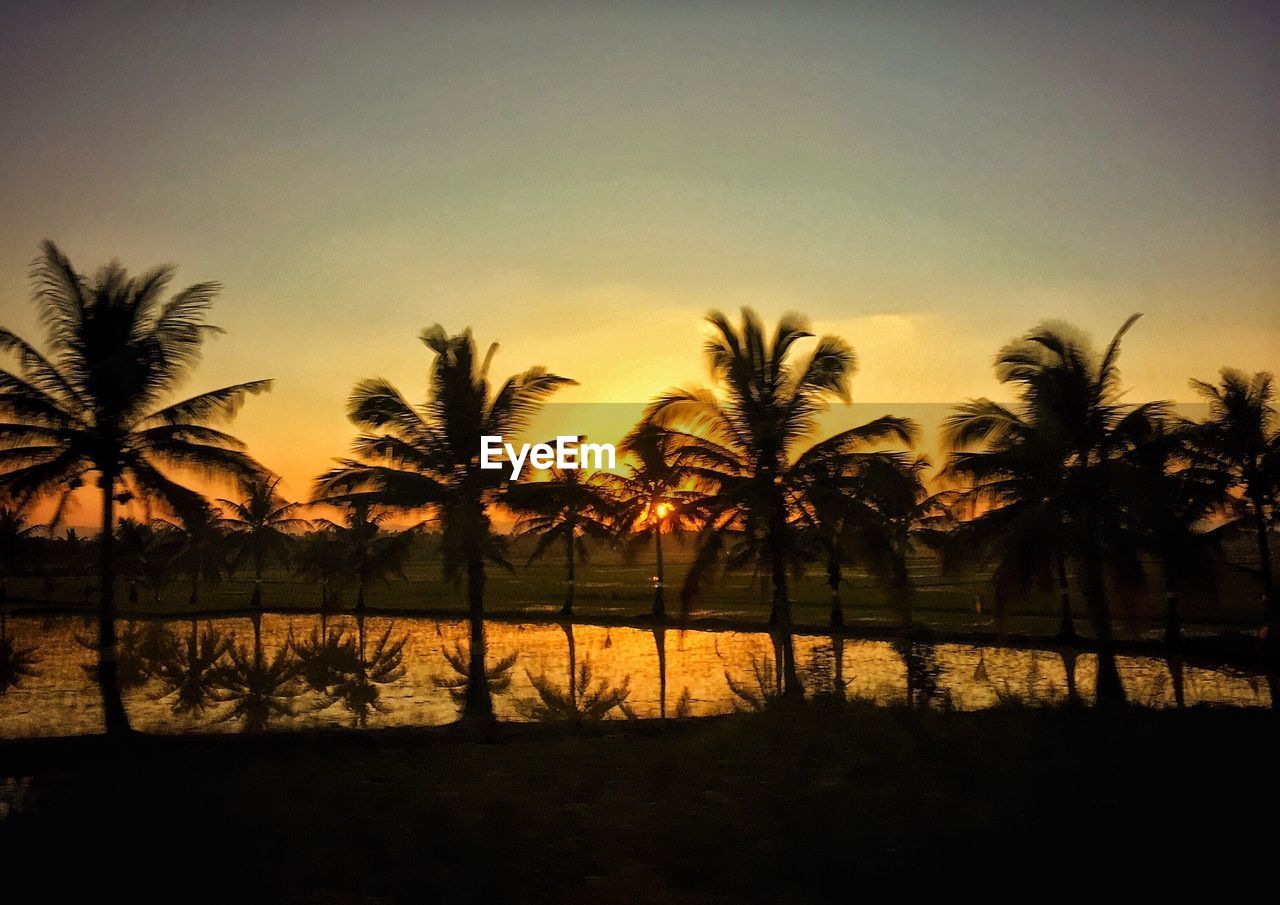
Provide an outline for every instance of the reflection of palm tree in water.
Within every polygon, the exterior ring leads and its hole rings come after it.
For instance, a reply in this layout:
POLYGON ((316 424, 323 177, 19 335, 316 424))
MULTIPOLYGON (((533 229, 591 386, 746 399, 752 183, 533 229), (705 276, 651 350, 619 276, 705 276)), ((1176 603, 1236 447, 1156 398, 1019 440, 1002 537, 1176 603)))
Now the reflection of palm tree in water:
MULTIPOLYGON (((127 622, 118 631, 117 687, 122 690, 141 687, 151 679, 156 664, 164 658, 169 638, 167 629, 159 622, 127 622)), ((91 651, 97 651, 99 644, 97 639, 77 634, 76 640, 79 645, 91 651)), ((99 663, 93 662, 81 666, 85 673, 94 683, 99 682, 99 663)))
POLYGON ((252 648, 233 644, 227 650, 228 664, 219 672, 217 700, 233 704, 219 721, 242 720, 242 730, 249 732, 265 730, 273 718, 292 716, 294 711, 293 701, 301 692, 297 658, 289 644, 283 644, 270 659, 264 653, 261 636, 261 615, 256 613, 251 616, 254 637, 252 648))
POLYGON ((454 674, 450 676, 435 676, 432 681, 436 686, 447 690, 451 698, 461 709, 461 718, 488 721, 494 719, 492 696, 508 691, 511 680, 511 670, 519 655, 515 652, 491 665, 486 664, 486 644, 483 621, 472 617, 470 621, 470 643, 465 651, 461 643, 455 644, 453 650, 443 650, 443 656, 454 674), (472 676, 477 676, 479 680, 472 682, 472 676))
POLYGON ((202 715, 205 709, 218 700, 216 692, 222 676, 223 660, 230 647, 230 641, 209 622, 201 633, 196 619, 191 619, 189 635, 184 639, 175 632, 170 633, 162 655, 154 665, 152 672, 165 688, 157 698, 162 699, 172 696, 172 710, 176 714, 202 715))
POLYGON ((333 700, 342 702, 345 709, 353 715, 355 726, 365 728, 371 713, 385 713, 389 708, 380 698, 381 686, 391 684, 404 677, 403 652, 408 640, 408 634, 392 642, 391 635, 395 624, 389 624, 375 645, 372 654, 368 653, 364 613, 356 612, 357 641, 354 646, 341 646, 339 651, 354 655, 347 659, 346 655, 339 658, 334 671, 337 681, 331 692, 333 700))
POLYGON ((631 714, 625 705, 630 693, 628 676, 619 685, 613 686, 606 678, 596 678, 589 658, 585 658, 575 669, 571 669, 567 688, 562 690, 544 675, 537 676, 527 673, 536 694, 536 699, 516 701, 516 709, 524 718, 539 722, 566 722, 577 724, 600 721, 617 708, 630 718, 631 714))
POLYGON ((18 647, 15 641, 7 635, 7 614, 0 612, 0 696, 20 684, 23 678, 37 676, 35 667, 38 662, 35 649, 18 647))
POLYGON ((940 685, 941 667, 936 658, 936 651, 932 644, 919 642, 905 637, 894 643, 895 649, 903 661, 906 673, 906 702, 908 709, 925 708, 936 702, 945 705, 949 703, 949 695, 940 685))

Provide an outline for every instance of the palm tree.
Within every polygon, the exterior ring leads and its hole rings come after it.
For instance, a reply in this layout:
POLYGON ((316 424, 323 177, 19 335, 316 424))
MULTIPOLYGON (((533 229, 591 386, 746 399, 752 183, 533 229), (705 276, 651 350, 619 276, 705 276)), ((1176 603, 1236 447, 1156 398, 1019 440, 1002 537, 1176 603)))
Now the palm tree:
POLYGON ((339 586, 345 574, 339 546, 340 542, 336 532, 331 526, 317 525, 315 529, 304 535, 295 548, 291 563, 295 575, 319 582, 321 592, 321 623, 326 620, 331 603, 331 586, 339 586))
POLYGON ((1131 515, 1131 526, 1141 547, 1155 556, 1161 565, 1165 596, 1165 641, 1173 649, 1181 644, 1180 602, 1183 594, 1190 589, 1212 590, 1214 569, 1224 525, 1211 529, 1208 522, 1230 497, 1227 492, 1231 480, 1218 469, 1202 467, 1189 443, 1196 427, 1177 424, 1166 419, 1152 419, 1150 436, 1139 441, 1128 455, 1132 466, 1121 489, 1131 515))
POLYGON ((382 379, 365 380, 355 387, 347 408, 350 419, 364 431, 354 443, 355 458, 346 459, 316 482, 319 497, 365 499, 396 510, 430 513, 441 526, 445 577, 456 581, 465 578, 472 633, 469 696, 464 714, 491 720, 492 705, 484 678, 487 672, 482 659, 485 647, 482 635, 487 560, 505 563, 501 545, 491 528, 490 509, 499 502, 507 483, 505 470, 480 468, 481 437, 498 436, 514 443, 550 394, 572 382, 536 366, 506 380, 492 392, 488 372, 496 344, 480 359, 470 330, 452 337, 437 325, 424 331, 420 339, 436 356, 429 377, 428 399, 423 407, 412 406, 394 386, 382 379))
POLYGON ((1044 324, 1002 349, 996 360, 998 378, 1019 390, 1019 404, 1013 408, 984 398, 960 406, 945 424, 952 450, 946 473, 967 486, 963 498, 972 516, 960 531, 965 542, 997 558, 996 583, 998 602, 1009 588, 1019 588, 1056 565, 1065 586, 1065 560, 1076 561, 1098 651, 1097 694, 1098 703, 1123 703, 1124 692, 1115 663, 1106 576, 1134 579, 1140 572, 1121 490, 1128 480, 1126 456, 1149 433, 1152 420, 1165 414, 1166 403, 1121 406, 1118 360, 1121 339, 1139 316, 1135 315, 1124 323, 1101 356, 1094 354, 1087 341, 1062 324, 1044 324))
POLYGON ((665 618, 665 571, 663 535, 678 531, 692 530, 697 527, 697 504, 703 499, 694 476, 681 460, 676 436, 652 424, 642 422, 623 441, 619 449, 630 457, 625 474, 605 476, 616 503, 616 523, 620 531, 630 533, 623 550, 630 558, 637 545, 652 539, 655 559, 653 617, 665 618))
POLYGON ((608 542, 613 539, 612 518, 613 506, 602 477, 592 476, 583 479, 579 470, 563 470, 552 468, 548 480, 524 482, 510 486, 505 500, 506 506, 521 515, 513 533, 517 537, 533 536, 538 539, 528 559, 529 564, 558 545, 564 550, 566 564, 565 595, 560 614, 572 616, 575 594, 575 563, 579 558, 585 563, 588 557, 587 538, 608 542))
POLYGON ((366 587, 372 583, 386 583, 391 576, 404 577, 404 568, 410 555, 415 529, 389 530, 383 527, 389 516, 386 512, 371 512, 368 504, 363 500, 357 500, 348 506, 347 524, 340 524, 324 519, 317 520, 317 524, 331 533, 333 548, 340 566, 339 582, 354 580, 356 587, 355 609, 357 613, 364 612, 366 587))
POLYGON ((176 547, 171 563, 180 572, 190 577, 191 585, 188 602, 192 608, 198 606, 201 583, 205 581, 218 581, 226 568, 226 536, 221 515, 211 506, 202 502, 197 505, 185 506, 177 522, 157 520, 163 527, 172 532, 176 547))
POLYGON ((829 437, 802 451, 799 446, 816 430, 815 416, 833 399, 849 400, 848 383, 857 366, 853 350, 843 339, 830 335, 819 338, 811 354, 797 362, 791 354, 796 343, 810 336, 805 319, 793 314, 784 315, 770 340, 756 313, 743 308, 741 327, 735 327, 722 312, 712 312, 707 319, 715 331, 704 348, 719 394, 704 388, 670 390, 650 406, 646 420, 674 433, 681 458, 709 488, 702 506, 706 518, 681 596, 686 607, 721 554, 727 551, 729 566, 755 565, 770 580, 772 601, 770 624, 782 633, 784 687, 789 697, 802 696, 790 641, 791 611, 787 573, 803 564, 796 501, 799 479, 816 459, 847 452, 865 444, 891 438, 910 443, 909 423, 889 416, 829 437))
POLYGON ((0 412, 9 422, 0 427, 0 490, 21 497, 57 492, 61 505, 93 473, 101 496, 99 559, 99 657, 105 721, 109 733, 128 732, 128 722, 117 687, 113 535, 116 501, 142 495, 175 509, 191 506, 198 495, 166 473, 170 467, 244 479, 263 472, 236 439, 209 426, 210 420, 233 415, 247 395, 268 390, 269 380, 235 384, 168 405, 163 404, 196 364, 205 338, 217 330, 203 321, 219 285, 199 282, 161 301, 174 272, 171 267, 159 267, 133 278, 114 261, 100 270, 92 280, 80 274, 54 243, 46 241, 33 267, 34 295, 46 327, 49 356, 8 330, 0 329, 0 348, 17 357, 17 372, 0 369, 0 412))
POLYGON ((29 524, 26 517, 25 507, 10 503, 0 503, 0 605, 8 601, 8 579, 30 560, 35 535, 43 526, 29 524))
POLYGON ((273 558, 282 562, 287 559, 294 532, 307 529, 309 522, 297 516, 303 504, 285 501, 278 493, 279 477, 264 477, 250 483, 246 488, 246 495, 240 502, 223 499, 216 500, 226 513, 222 523, 228 532, 232 553, 232 570, 236 569, 247 560, 253 569, 255 584, 250 606, 260 609, 262 602, 261 586, 266 565, 273 558))
POLYGON ((1269 526, 1276 520, 1280 495, 1280 428, 1274 403, 1275 389, 1273 376, 1265 371, 1251 374, 1228 368, 1221 371, 1219 385, 1193 379, 1191 386, 1210 404, 1207 418, 1189 431, 1189 439, 1195 451, 1198 467, 1217 473, 1230 490, 1238 492, 1245 509, 1251 518, 1256 539, 1269 647, 1280 652, 1280 602, 1276 596, 1275 575, 1269 540, 1269 526))
MULTIPOLYGON (((824 563, 832 605, 829 624, 835 629, 844 625, 841 589, 846 565, 861 565, 896 597, 904 596, 907 578, 906 561, 911 529, 927 510, 918 506, 926 496, 922 475, 928 461, 897 452, 839 450, 812 457, 807 467, 797 473, 798 502, 807 541, 813 546, 812 556, 824 563)), ((913 441, 917 431, 913 423, 903 422, 902 429, 913 441)))

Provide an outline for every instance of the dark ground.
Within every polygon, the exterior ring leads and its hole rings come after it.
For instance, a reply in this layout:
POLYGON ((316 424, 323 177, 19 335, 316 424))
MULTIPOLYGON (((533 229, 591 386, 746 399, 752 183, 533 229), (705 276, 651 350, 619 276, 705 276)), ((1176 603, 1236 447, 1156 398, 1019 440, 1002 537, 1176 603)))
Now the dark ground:
POLYGON ((779 712, 668 725, 616 723, 579 730, 542 726, 502 726, 484 733, 463 729, 140 739, 115 753, 99 737, 0 743, 0 776, 32 778, 0 786, 0 798, 19 799, 13 814, 0 821, 0 859, 6 884, 28 884, 51 903, 103 883, 130 899, 180 901, 370 902, 395 901, 697 902, 853 900, 884 887, 909 898, 941 885, 955 895, 1007 898, 1075 888, 1095 894, 1131 885, 1144 895, 1205 877, 1225 893, 1239 883, 1268 882, 1277 849, 1276 716, 1268 712, 1025 711, 942 714, 809 705, 794 713, 779 712))

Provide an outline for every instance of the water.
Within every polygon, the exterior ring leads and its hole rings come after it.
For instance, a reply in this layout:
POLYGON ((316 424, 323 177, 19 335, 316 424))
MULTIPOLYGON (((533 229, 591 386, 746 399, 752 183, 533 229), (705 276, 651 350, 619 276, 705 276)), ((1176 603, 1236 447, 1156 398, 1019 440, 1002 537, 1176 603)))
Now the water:
MULTIPOLYGON (((124 700, 135 727, 148 732, 225 731, 311 727, 436 726, 458 719, 470 637, 467 622, 368 616, 362 628, 353 616, 329 617, 324 637, 319 616, 263 615, 257 632, 249 617, 122 623, 124 700)), ((523 721, 572 716, 612 719, 707 716, 763 706, 781 690, 771 638, 765 633, 500 623, 486 624, 487 658, 495 713, 500 720, 523 721)), ((1080 702, 1091 702, 1095 660, 1088 653, 1066 659, 1060 652, 953 644, 933 644, 795 636, 799 677, 807 695, 836 695, 886 706, 906 704, 969 710, 1005 705, 1054 706, 1068 701, 1073 678, 1080 702)), ((7 619, 8 653, 31 649, 31 661, 7 670, 0 657, 0 738, 70 735, 102 731, 100 700, 93 676, 95 623, 75 617, 25 618, 7 619)), ((1186 666, 1182 673, 1185 705, 1269 706, 1266 680, 1228 670, 1186 666)), ((1169 663, 1159 658, 1119 657, 1118 664, 1130 702, 1153 707, 1176 706, 1175 682, 1169 663)))

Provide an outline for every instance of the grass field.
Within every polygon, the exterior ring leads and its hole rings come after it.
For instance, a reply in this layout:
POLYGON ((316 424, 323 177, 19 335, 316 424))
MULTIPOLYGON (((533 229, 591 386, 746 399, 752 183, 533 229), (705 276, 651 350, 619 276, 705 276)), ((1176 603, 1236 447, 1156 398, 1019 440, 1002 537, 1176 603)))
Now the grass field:
POLYGON ((1277 725, 1274 714, 1214 711, 1101 713, 1063 710, 948 714, 811 706, 797 710, 664 725, 611 724, 580 732, 544 727, 238 737, 143 738, 114 754, 100 737, 0 745, 0 771, 10 816, 0 821, 6 885, 30 881, 49 902, 101 884, 143 900, 325 902, 776 902, 849 901, 888 885, 910 897, 939 885, 980 895, 1044 887, 1156 891, 1168 883, 1261 874, 1275 852, 1267 824, 1278 802, 1272 762, 1277 725), (67 869, 32 872, 52 852, 67 869))
MULTIPOLYGON (((996 627, 993 592, 988 583, 972 576, 944 574, 935 558, 917 555, 910 563, 912 617, 917 623, 945 631, 989 631, 996 627)), ((583 617, 636 615, 648 612, 652 602, 652 564, 642 557, 630 563, 613 550, 600 550, 577 569, 576 611, 583 617)), ((516 544, 511 552, 514 573, 491 565, 485 605, 492 612, 558 610, 564 595, 564 563, 554 556, 527 564, 527 545, 516 544)), ((393 610, 464 610, 464 589, 442 580, 438 558, 429 540, 418 542, 404 577, 369 586, 366 597, 370 608, 393 610)), ((1255 582, 1239 571, 1227 569, 1219 575, 1217 595, 1192 597, 1182 603, 1188 629, 1255 628, 1263 616, 1255 582)), ((728 572, 709 583, 693 607, 692 614, 764 622, 768 612, 768 590, 749 573, 728 572)), ((10 599, 37 609, 47 602, 66 608, 93 605, 95 577, 85 575, 58 577, 51 592, 41 578, 10 578, 10 599)), ((852 570, 841 593, 848 623, 899 624, 903 616, 870 577, 852 570)), ((177 575, 157 590, 140 584, 136 604, 130 604, 127 582, 118 582, 117 600, 125 613, 180 614, 190 612, 190 580, 177 575)), ((1009 607, 1001 627, 1011 632, 1048 635, 1058 630, 1057 594, 1037 589, 1009 607)), ((1158 570, 1153 570, 1146 597, 1117 597, 1120 634, 1139 635, 1159 631, 1163 608, 1158 570)), ((272 569, 264 580, 264 605, 273 609, 317 610, 322 599, 319 585, 299 580, 282 569, 272 569)), ((816 570, 792 582, 795 620, 800 625, 825 625, 830 611, 830 592, 816 570)), ((201 583, 199 609, 230 612, 248 607, 253 583, 243 572, 216 582, 201 583)), ((689 546, 669 545, 666 576, 668 613, 679 613, 681 586, 693 555, 689 546)), ((348 608, 354 601, 354 588, 345 588, 340 603, 348 608)), ((1083 632, 1083 602, 1075 592, 1075 611, 1083 632)))

